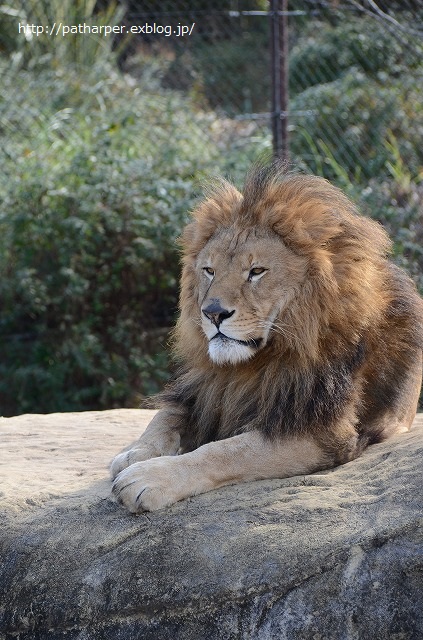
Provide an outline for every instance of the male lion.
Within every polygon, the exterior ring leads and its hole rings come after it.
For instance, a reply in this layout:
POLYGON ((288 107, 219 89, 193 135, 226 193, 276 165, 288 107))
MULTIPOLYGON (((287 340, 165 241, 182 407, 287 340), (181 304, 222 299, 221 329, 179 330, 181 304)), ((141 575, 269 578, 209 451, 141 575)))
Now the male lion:
POLYGON ((253 480, 308 474, 353 460, 367 446, 409 429, 416 412, 422 376, 423 304, 408 276, 385 258, 391 244, 382 226, 361 216, 343 193, 322 178, 285 173, 277 163, 251 171, 242 194, 223 179, 212 186, 182 235, 183 263, 180 302, 180 316, 175 332, 176 351, 182 364, 178 376, 158 398, 161 408, 135 446, 113 459, 114 495, 132 512, 160 509, 182 499, 226 485, 253 480))

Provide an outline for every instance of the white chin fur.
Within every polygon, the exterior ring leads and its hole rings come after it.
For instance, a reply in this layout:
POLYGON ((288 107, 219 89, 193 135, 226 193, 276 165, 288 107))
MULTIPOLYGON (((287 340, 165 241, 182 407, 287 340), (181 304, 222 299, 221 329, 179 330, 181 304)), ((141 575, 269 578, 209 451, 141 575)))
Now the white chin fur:
POLYGON ((227 340, 223 340, 216 338, 209 342, 208 352, 212 361, 219 365, 228 364, 236 364, 247 360, 253 356, 255 352, 251 347, 237 343, 238 342, 227 340))

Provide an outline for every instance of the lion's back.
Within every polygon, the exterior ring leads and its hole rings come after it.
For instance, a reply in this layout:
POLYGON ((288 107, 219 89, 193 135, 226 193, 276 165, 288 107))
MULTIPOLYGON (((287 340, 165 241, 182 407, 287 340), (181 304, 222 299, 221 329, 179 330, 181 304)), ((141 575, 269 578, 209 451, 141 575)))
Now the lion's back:
POLYGON ((391 303, 368 339, 367 352, 363 374, 364 378, 362 408, 359 416, 362 427, 371 442, 378 442, 388 437, 394 432, 399 421, 406 422, 411 425, 419 398, 422 376, 423 322, 423 302, 417 293, 414 284, 404 271, 393 264, 388 262, 389 285, 392 293, 391 303))

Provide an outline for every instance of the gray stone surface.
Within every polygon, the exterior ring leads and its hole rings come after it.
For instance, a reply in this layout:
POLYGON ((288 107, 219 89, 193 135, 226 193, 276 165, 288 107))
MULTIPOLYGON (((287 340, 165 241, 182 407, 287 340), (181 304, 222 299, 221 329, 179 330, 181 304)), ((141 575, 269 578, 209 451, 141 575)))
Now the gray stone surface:
POLYGON ((118 450, 138 435, 152 413, 133 409, 79 414, 32 415, 0 420, 0 638, 24 640, 175 640, 298 640, 417 640, 423 638, 423 414, 418 417, 412 432, 371 448, 360 459, 328 472, 282 480, 265 481, 229 487, 179 503, 166 510, 138 516, 130 515, 110 500, 106 464, 118 450))

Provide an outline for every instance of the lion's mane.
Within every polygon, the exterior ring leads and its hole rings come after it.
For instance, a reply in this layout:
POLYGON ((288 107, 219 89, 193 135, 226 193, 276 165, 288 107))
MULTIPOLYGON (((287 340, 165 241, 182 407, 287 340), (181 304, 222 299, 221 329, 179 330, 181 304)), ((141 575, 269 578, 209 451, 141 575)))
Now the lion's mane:
POLYGON ((219 180, 211 185, 182 235, 183 265, 180 300, 180 316, 174 335, 175 351, 182 366, 175 380, 160 397, 163 405, 185 405, 189 418, 187 449, 196 447, 208 441, 231 436, 245 430, 256 429, 271 437, 312 433, 328 448, 339 454, 339 461, 348 457, 349 436, 342 431, 346 415, 355 424, 363 445, 379 439, 378 431, 366 432, 366 421, 395 401, 395 389, 400 389, 401 376, 405 377, 423 344, 422 303, 408 277, 386 259, 392 245, 382 225, 362 216, 342 192, 322 178, 284 173, 278 164, 254 169, 248 177, 242 194, 225 180, 219 180), (196 257, 208 241, 221 226, 241 230, 258 226, 271 228, 293 252, 308 259, 307 279, 288 309, 284 309, 284 321, 290 333, 275 332, 268 344, 253 359, 238 365, 218 366, 207 355, 207 340, 201 328, 196 257))

